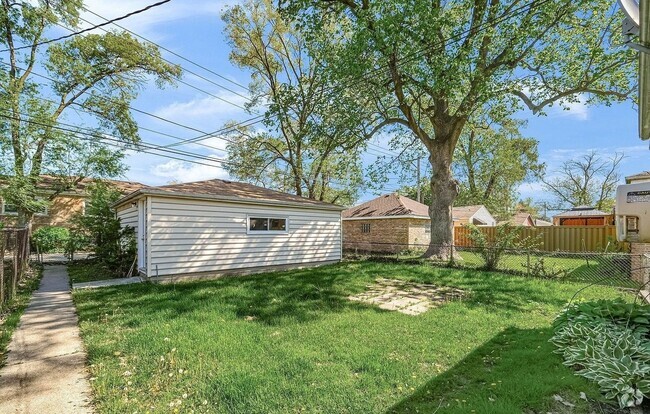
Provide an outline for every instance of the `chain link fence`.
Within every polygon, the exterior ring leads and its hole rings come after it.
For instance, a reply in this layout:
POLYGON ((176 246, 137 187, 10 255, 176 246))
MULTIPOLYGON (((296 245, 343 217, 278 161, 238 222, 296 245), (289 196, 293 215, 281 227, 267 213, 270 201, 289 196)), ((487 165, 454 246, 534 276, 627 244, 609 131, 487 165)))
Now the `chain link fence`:
POLYGON ((637 289, 649 280, 648 273, 649 259, 643 255, 633 255, 628 253, 586 252, 581 253, 556 251, 552 252, 533 249, 510 249, 486 247, 453 246, 454 256, 448 260, 438 260, 422 257, 429 244, 407 244, 366 242, 356 243, 344 242, 344 260, 375 260, 420 263, 427 263, 438 266, 494 271, 539 278, 563 280, 591 284, 604 284, 626 288, 637 289))
POLYGON ((0 308, 11 301, 16 297, 19 285, 24 279, 29 268, 29 258, 30 252, 29 233, 28 229, 19 229, 8 228, 4 229, 0 229, 0 263, 3 263, 0 267, 0 308))

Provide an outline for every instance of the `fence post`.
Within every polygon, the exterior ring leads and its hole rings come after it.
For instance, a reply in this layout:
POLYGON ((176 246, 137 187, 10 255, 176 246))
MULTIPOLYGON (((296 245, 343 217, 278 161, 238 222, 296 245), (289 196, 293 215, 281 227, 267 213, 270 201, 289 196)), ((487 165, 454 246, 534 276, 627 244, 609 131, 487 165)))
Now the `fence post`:
POLYGON ((526 249, 526 259, 527 263, 526 268, 526 272, 527 276, 530 276, 530 250, 528 249, 526 249))
POLYGON ((14 243, 15 245, 13 251, 13 271, 11 283, 12 283, 11 290, 11 295, 10 299, 13 300, 16 296, 17 292, 17 288, 18 270, 19 272, 18 263, 18 237, 16 232, 14 232, 14 243))
POLYGON ((5 293, 4 264, 5 242, 5 232, 0 230, 0 309, 5 302, 5 293))

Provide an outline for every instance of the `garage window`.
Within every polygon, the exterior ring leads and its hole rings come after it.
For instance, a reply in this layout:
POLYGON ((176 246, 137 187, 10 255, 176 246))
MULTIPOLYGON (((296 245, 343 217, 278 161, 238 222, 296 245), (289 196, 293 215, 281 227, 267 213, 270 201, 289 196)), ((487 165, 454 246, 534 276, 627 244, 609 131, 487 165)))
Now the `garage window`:
POLYGON ((248 216, 248 227, 247 229, 248 233, 272 234, 275 233, 287 233, 288 227, 288 219, 285 217, 270 217, 248 216))
POLYGON ((370 224, 368 223, 364 223, 362 224, 361 225, 361 232, 364 233, 370 233, 370 224))

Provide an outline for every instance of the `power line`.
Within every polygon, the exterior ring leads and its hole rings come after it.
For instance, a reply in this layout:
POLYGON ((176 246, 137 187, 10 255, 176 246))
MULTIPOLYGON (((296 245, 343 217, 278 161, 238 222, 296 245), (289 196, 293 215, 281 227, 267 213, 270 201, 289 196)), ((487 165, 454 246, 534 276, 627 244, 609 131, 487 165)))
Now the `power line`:
MULTIPOLYGON (((210 69, 167 48, 154 42, 149 39, 118 24, 113 22, 113 25, 118 27, 147 42, 171 54, 176 57, 193 65, 226 81, 244 89, 250 93, 250 90, 245 86, 222 75, 210 69)), ((81 8, 89 13, 106 21, 108 21, 108 19, 83 6, 81 8)), ((80 19, 92 25, 92 23, 80 17, 80 19)), ((222 86, 221 87, 234 93, 237 93, 222 86)), ((189 73, 196 74, 186 69, 185 69, 183 69, 189 73)))
MULTIPOLYGON (((143 141, 132 143, 126 142, 115 136, 99 132, 88 128, 84 128, 65 123, 57 122, 57 126, 33 120, 34 117, 23 113, 18 114, 33 119, 23 119, 0 113, 0 117, 29 123, 47 128, 52 128, 58 130, 75 134, 78 138, 88 140, 91 138, 94 140, 106 140, 118 145, 122 149, 128 149, 128 145, 132 145, 136 147, 140 146, 146 149, 164 152, 182 156, 197 158, 206 161, 224 164, 230 164, 230 161, 194 153, 187 151, 164 148, 149 142, 143 141), (68 126, 76 129, 65 128, 58 125, 68 126), (81 130, 91 131, 91 133, 85 132, 81 130)), ((144 151, 140 151, 154 155, 163 155, 144 151)))
POLYGON ((151 4, 141 9, 136 10, 127 14, 93 26, 88 28, 76 31, 67 35, 61 36, 56 38, 35 43, 31 45, 28 45, 1 50, 0 53, 6 52, 11 50, 15 51, 18 50, 35 48, 39 46, 56 42, 70 38, 93 30, 130 17, 142 13, 151 9, 162 5, 171 1, 172 0, 162 0, 156 3, 151 4))
MULTIPOLYGON (((473 31, 475 33, 479 33, 490 27, 494 27, 500 23, 525 12, 541 6, 553 0, 543 0, 538 3, 536 0, 531 1, 531 2, 514 9, 503 15, 498 19, 491 21, 487 21, 474 28, 471 27, 455 35, 445 39, 440 40, 432 45, 431 52, 440 51, 445 47, 445 43, 451 41, 456 42, 462 39, 462 36, 469 34, 473 31)), ((429 47, 424 47, 402 57, 396 58, 396 63, 406 63, 413 58, 417 58, 419 54, 428 51, 429 47)), ((370 72, 355 78, 360 81, 367 80, 369 76, 380 72, 385 69, 389 69, 389 64, 384 64, 379 67, 370 71, 370 72)), ((332 89, 348 87, 345 83, 338 85, 334 85, 332 89)), ((354 77, 349 80, 356 80, 354 77)))
MULTIPOLYGON (((176 79, 176 83, 177 82, 196 90, 209 96, 216 99, 234 106, 247 111, 249 110, 245 107, 226 99, 207 91, 199 87, 189 83, 181 79, 176 79)), ((250 98, 229 89, 211 80, 193 72, 189 71, 183 67, 182 69, 215 85, 223 89, 227 90, 240 96, 244 98, 249 102, 250 98)), ((60 23, 56 23, 58 26, 70 31, 74 33, 74 30, 60 23)), ((166 59, 161 56, 161 60, 176 66, 177 64, 166 59)), ((106 33, 110 33, 110 31, 103 28, 99 28, 106 33)), ((82 18, 79 19, 89 23, 91 23, 86 20, 82 18)))
MULTIPOLYGON (((129 104, 129 109, 142 114, 182 128, 201 133, 202 135, 189 139, 177 137, 166 133, 145 128, 139 126, 140 129, 147 130, 151 132, 177 139, 181 141, 179 145, 186 141, 201 139, 216 138, 233 144, 233 141, 224 137, 215 136, 215 134, 221 132, 224 128, 211 133, 206 132, 196 128, 174 121, 168 119, 134 107, 129 104)), ((230 129, 239 126, 249 126, 262 121, 264 117, 263 115, 259 115, 232 125, 224 129, 230 129)), ((35 76, 48 80, 52 82, 56 82, 56 80, 48 76, 32 71, 31 73, 35 76)), ((93 112, 88 110, 81 103, 73 102, 76 106, 83 108, 85 112, 95 115, 93 112)), ((192 141, 190 142, 210 148, 219 149, 209 145, 200 143, 197 141, 192 141)), ((44 98, 40 98, 38 99, 49 101, 56 104, 57 102, 44 98)), ((10 64, 0 61, 0 65, 10 66, 10 64)), ((17 66, 15 67, 21 70, 25 70, 25 69, 17 66)), ((106 98, 109 102, 115 99, 106 98)), ((85 92, 86 94, 90 92, 85 92)))

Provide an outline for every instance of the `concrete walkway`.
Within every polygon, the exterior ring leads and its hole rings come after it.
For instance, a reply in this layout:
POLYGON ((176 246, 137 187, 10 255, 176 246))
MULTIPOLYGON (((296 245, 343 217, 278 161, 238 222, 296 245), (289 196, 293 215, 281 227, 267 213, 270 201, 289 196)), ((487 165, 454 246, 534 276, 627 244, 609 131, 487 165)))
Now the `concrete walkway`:
POLYGON ((124 285, 138 283, 142 283, 142 278, 138 276, 137 277, 123 278, 101 280, 88 282, 72 283, 72 289, 94 289, 104 287, 124 285))
POLYGON ((0 413, 45 413, 49 414, 62 413, 93 413, 90 403, 91 392, 85 367, 86 357, 79 334, 78 320, 70 292, 66 267, 61 265, 45 267, 44 274, 40 287, 34 294, 30 304, 21 318, 20 325, 14 333, 9 349, 6 365, 0 370, 0 413))

